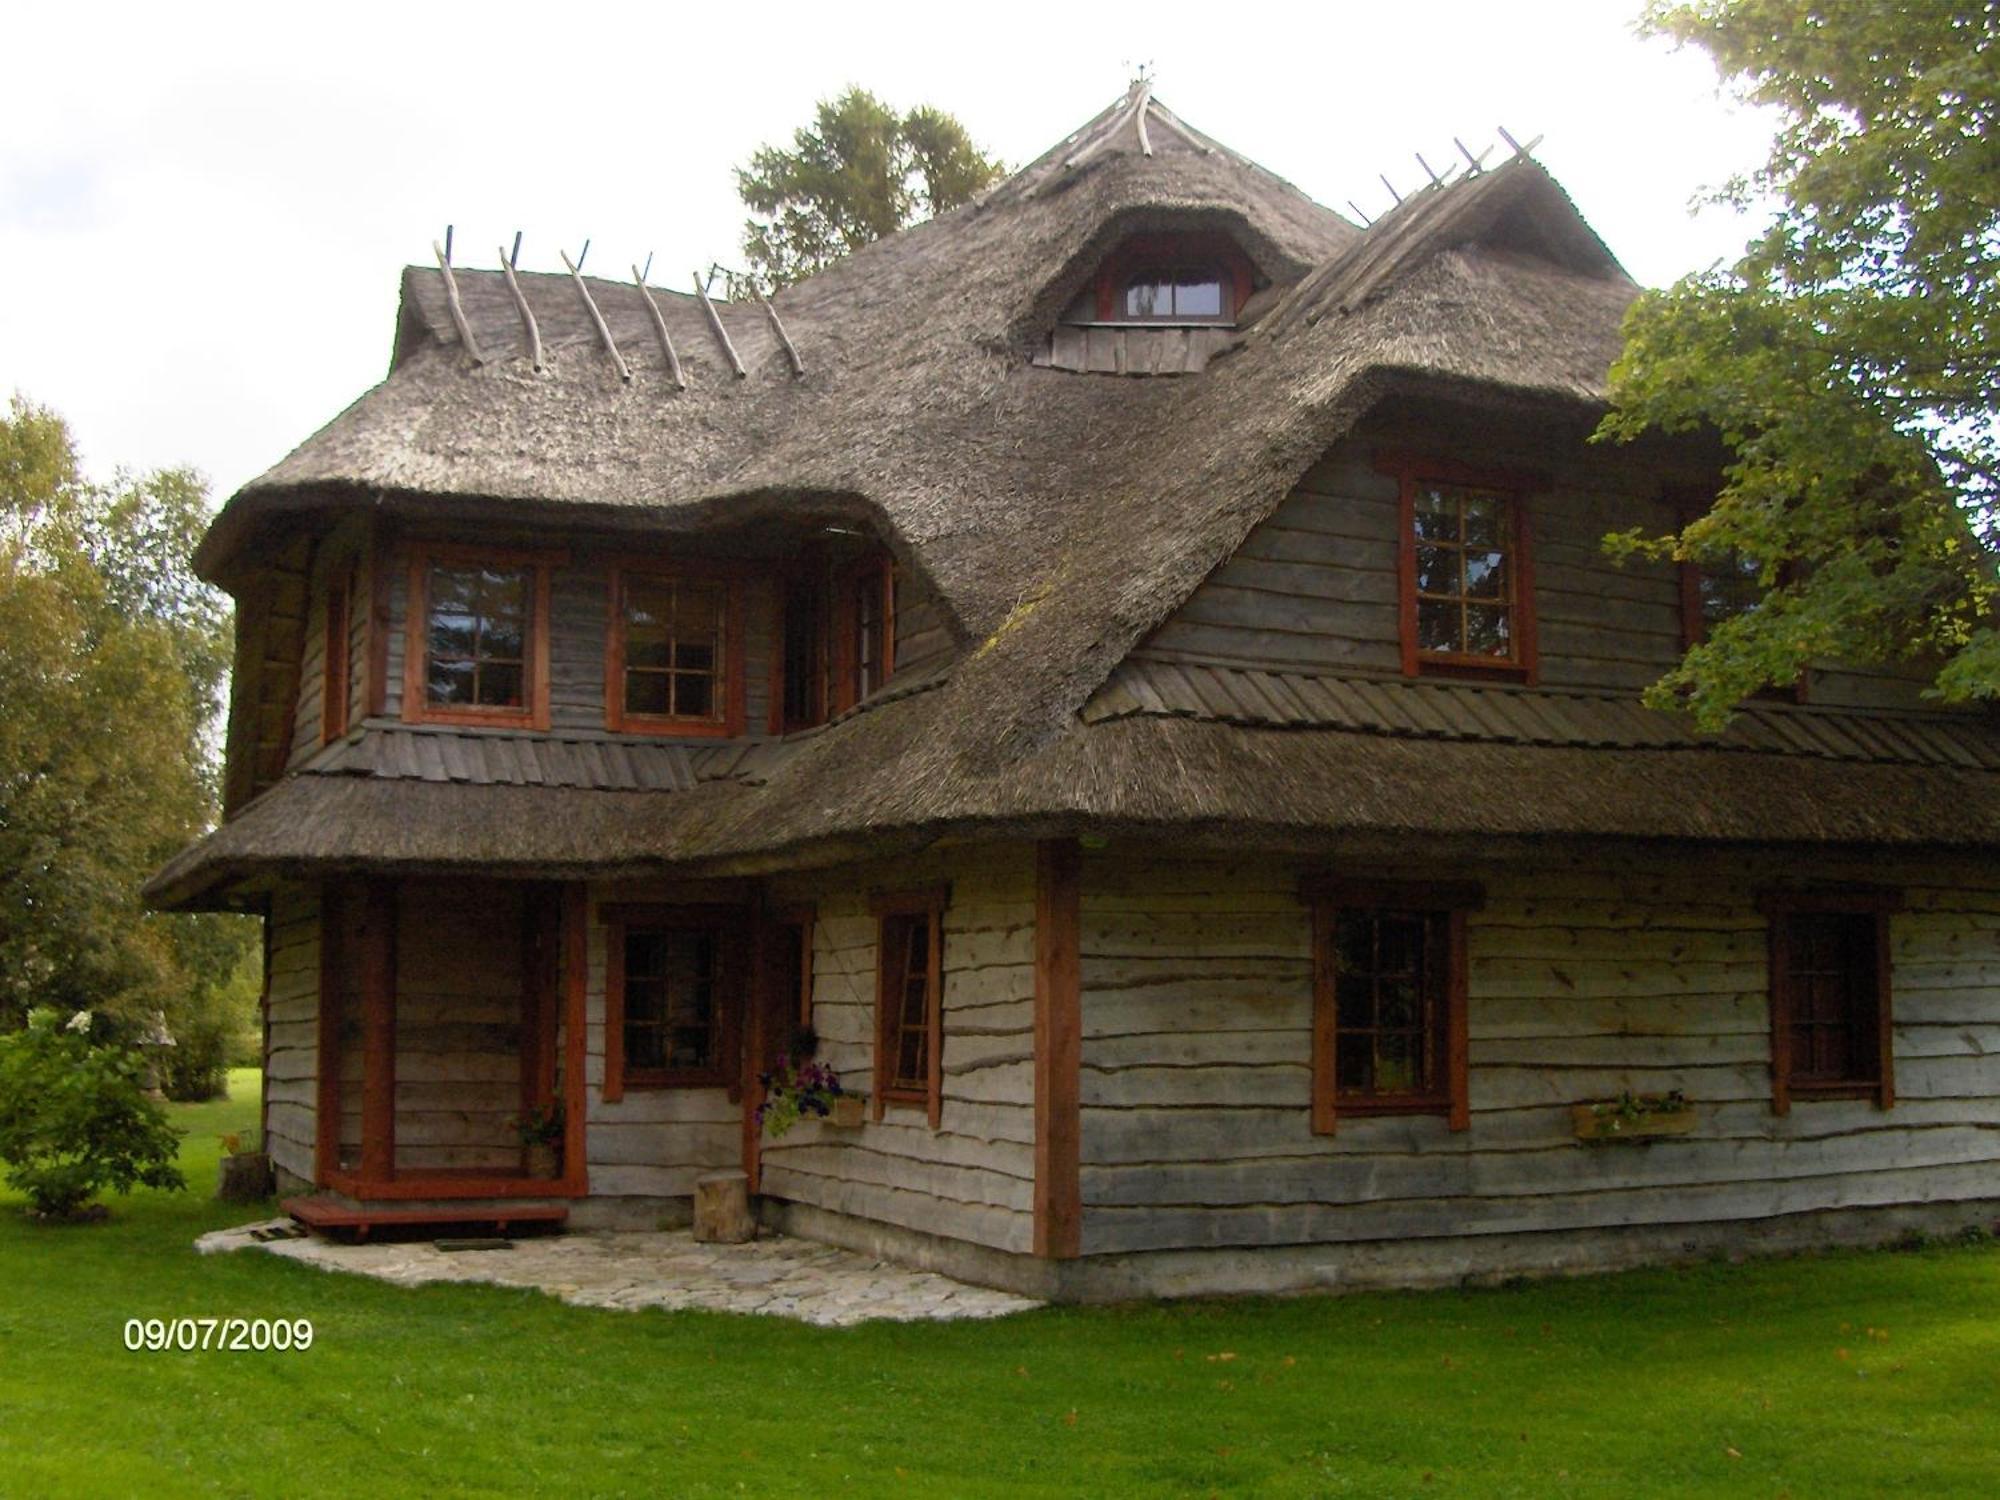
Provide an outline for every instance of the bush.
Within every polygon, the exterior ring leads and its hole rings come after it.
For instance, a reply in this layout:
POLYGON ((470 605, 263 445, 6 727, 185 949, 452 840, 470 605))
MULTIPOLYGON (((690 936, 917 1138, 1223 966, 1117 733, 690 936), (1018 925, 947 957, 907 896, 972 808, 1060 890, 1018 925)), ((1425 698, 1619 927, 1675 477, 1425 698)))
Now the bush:
POLYGON ((107 1186, 124 1195, 137 1185, 178 1191, 187 1186, 176 1164, 179 1137, 161 1108, 145 1095, 145 1062, 128 1047, 92 1043, 88 1011, 59 1026, 54 1012, 40 1008, 30 1013, 26 1029, 0 1037, 0 1161, 6 1162, 8 1184, 26 1193, 34 1210, 50 1218, 73 1216, 107 1186))
POLYGON ((158 1058, 160 1085, 168 1099, 178 1102, 207 1102, 225 1095, 232 1040, 231 1027, 220 1017, 205 1017, 183 1027, 175 1034, 173 1047, 159 1049, 158 1058))

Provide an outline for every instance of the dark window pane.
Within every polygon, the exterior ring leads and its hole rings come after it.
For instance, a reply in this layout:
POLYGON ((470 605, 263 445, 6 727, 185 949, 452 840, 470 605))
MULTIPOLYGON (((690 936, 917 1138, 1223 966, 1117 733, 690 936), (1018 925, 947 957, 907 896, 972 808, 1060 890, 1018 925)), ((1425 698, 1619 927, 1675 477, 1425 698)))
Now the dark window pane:
POLYGON ((469 616, 476 610, 478 589, 476 577, 468 570, 452 568, 436 568, 431 571, 428 586, 429 603, 433 614, 445 613, 469 616))
POLYGON ((705 673, 713 671, 715 659, 715 647, 712 639, 679 640, 675 643, 673 664, 678 671, 705 673))
POLYGON ((429 637, 429 649, 434 656, 467 657, 472 655, 475 642, 475 620, 471 615, 433 610, 430 618, 429 637))
POLYGON ((1370 1092, 1374 1084, 1372 1032, 1338 1034, 1336 1049, 1336 1089, 1345 1092, 1370 1092))
POLYGON ((1336 978, 1336 1021, 1339 1028, 1366 1028, 1374 1025, 1374 1000, 1372 978, 1366 973, 1343 973, 1336 978))
POLYGON ((1461 613, 1457 603, 1420 600, 1418 604, 1418 648, 1427 652, 1456 652, 1462 649, 1460 638, 1461 613))
POLYGON ((1391 978, 1384 977, 1377 984, 1377 1005, 1378 1025, 1387 1028, 1415 1028, 1421 1025, 1422 1018, 1419 987, 1415 979, 1403 977, 1391 978))
POLYGON ((1461 555, 1456 549, 1420 542, 1416 550, 1416 565, 1417 587, 1423 593, 1454 596, 1460 593, 1459 559, 1461 555))
POLYGON ((673 712, 680 717, 708 718, 713 716, 714 683, 711 677, 681 674, 676 677, 675 702, 673 712))
POLYGON ((523 704, 522 687, 523 679, 521 667, 517 665, 486 663, 480 669, 476 694, 478 706, 518 708, 523 704))
POLYGON ((1422 1089, 1420 1036, 1416 1032, 1384 1031, 1376 1035, 1376 1053, 1374 1087, 1377 1093, 1387 1094, 1416 1092, 1422 1089))
POLYGON ((1462 500, 1464 523, 1464 538, 1469 547, 1494 547, 1502 542, 1502 528, 1507 507, 1506 502, 1495 496, 1475 493, 1463 493, 1462 500))
POLYGON ((427 696, 430 703, 442 705, 471 704, 473 691, 473 664, 469 661, 441 661, 433 659, 427 667, 427 696))
POLYGON ((1415 500, 1415 527, 1418 538, 1456 543, 1460 540, 1459 522, 1456 498, 1453 494, 1434 486, 1419 488, 1415 500))
POLYGON ((1372 974, 1374 965, 1374 919, 1369 913, 1343 910, 1338 913, 1335 930, 1336 954, 1340 973, 1372 974))
POLYGON ((665 715, 670 711, 669 679, 666 674, 655 672, 628 672, 625 678, 625 708, 628 713, 647 715, 665 715))
POLYGON ((625 1061, 628 1068, 647 1069, 658 1069, 666 1066, 666 1060, 662 1029, 656 1025, 636 1025, 628 1021, 625 1030, 625 1061))
POLYGON ((489 620, 484 624, 479 643, 479 655, 483 658, 517 662, 523 659, 523 632, 518 622, 489 620))
POLYGON ((1408 975, 1419 971, 1422 963, 1423 919, 1415 915, 1386 913, 1377 919, 1379 938, 1378 973, 1408 975))
POLYGON ((1507 575, 1504 554, 1498 551, 1472 551, 1464 554, 1466 582, 1466 593, 1474 597, 1489 598, 1505 598, 1507 591, 1507 575))
POLYGON ((1466 609, 1466 624, 1467 638, 1462 649, 1470 654, 1506 657, 1511 654, 1511 629, 1510 612, 1506 607, 1474 605, 1466 609))

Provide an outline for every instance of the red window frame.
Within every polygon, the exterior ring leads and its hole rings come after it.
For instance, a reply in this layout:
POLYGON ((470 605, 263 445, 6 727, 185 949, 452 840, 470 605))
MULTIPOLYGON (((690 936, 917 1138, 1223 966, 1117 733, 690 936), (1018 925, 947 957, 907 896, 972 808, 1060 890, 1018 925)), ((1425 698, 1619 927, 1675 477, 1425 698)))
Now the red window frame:
POLYGON ((1768 984, 1771 1036, 1772 1109, 1778 1115, 1788 1114, 1794 1099, 1867 1098, 1884 1110, 1895 1105, 1892 916, 1903 907, 1900 892, 1888 888, 1857 886, 1815 891, 1776 891, 1761 893, 1757 904, 1768 920, 1768 984), (1801 1004, 1798 944, 1805 923, 1834 921, 1867 938, 1867 963, 1844 975, 1848 1003, 1863 1006, 1865 1013, 1846 1024, 1870 1044, 1870 1054, 1845 1077, 1811 1077, 1795 1066, 1796 1031, 1808 1022, 1798 1020, 1801 1004))
POLYGON ((734 738, 744 733, 746 714, 744 647, 744 589, 742 569, 690 561, 619 560, 608 571, 609 620, 606 636, 606 723, 610 731, 688 737, 734 738), (724 620, 720 662, 715 688, 720 717, 649 714, 626 709, 627 585, 634 578, 653 580, 690 580, 720 584, 724 592, 724 620))
POLYGON ((549 729, 549 659, 550 573, 567 559, 563 552, 550 550, 489 548, 439 543, 413 544, 409 556, 404 616, 404 681, 402 715, 405 722, 542 730, 549 729), (523 705, 519 708, 435 705, 428 701, 429 611, 429 578, 438 565, 476 566, 525 572, 529 575, 529 619, 524 634, 523 705))
POLYGON ((1418 454, 1384 449, 1375 455, 1376 469, 1398 480, 1398 592, 1401 665, 1404 676, 1439 675, 1520 681, 1533 686, 1540 678, 1530 507, 1530 495, 1547 487, 1543 477, 1518 471, 1471 466, 1418 454), (1418 489, 1427 483, 1484 490, 1505 495, 1510 509, 1511 625, 1509 658, 1422 651, 1418 642, 1418 611, 1416 504, 1418 489))
POLYGON ((844 713, 880 690, 893 677, 895 640, 894 561, 885 553, 875 553, 861 559, 838 573, 832 604, 835 666, 831 714, 844 713), (876 603, 874 654, 879 664, 880 680, 871 684, 862 682, 864 631, 866 625, 860 605, 866 595, 876 603))
POLYGON ((682 1088, 728 1088, 731 1099, 740 1098, 741 1080, 740 1054, 744 999, 747 992, 748 916, 740 907, 719 905, 612 904, 599 912, 606 942, 604 992, 604 1077, 601 1094, 606 1102, 618 1102, 627 1090, 682 1088), (709 1066, 701 1068, 636 1068, 627 1065, 625 1047, 627 938, 632 932, 701 931, 715 935, 717 971, 711 1018, 713 1051, 709 1066))
POLYGON ((877 919, 875 1040, 873 1118, 880 1122, 889 1103, 923 1105, 930 1128, 937 1129, 941 1123, 943 1023, 943 914, 949 904, 949 887, 941 885, 891 893, 878 893, 870 899, 870 910, 877 919), (906 936, 911 923, 925 924, 925 1076, 922 1088, 891 1083, 897 1040, 891 1033, 901 1031, 907 985, 912 978, 898 952, 907 952, 906 936))
POLYGON ((1469 882, 1358 881, 1314 875, 1301 884, 1301 897, 1311 909, 1313 954, 1312 1127, 1315 1134, 1334 1135, 1340 1116, 1443 1115, 1452 1132, 1469 1128, 1467 1013, 1467 913, 1484 905, 1483 887, 1469 882), (1425 988, 1425 1044, 1431 1054, 1432 1086, 1421 1092, 1386 1094, 1343 1093, 1338 1086, 1339 1018, 1337 933, 1342 912, 1409 915, 1422 919, 1427 953, 1425 988))

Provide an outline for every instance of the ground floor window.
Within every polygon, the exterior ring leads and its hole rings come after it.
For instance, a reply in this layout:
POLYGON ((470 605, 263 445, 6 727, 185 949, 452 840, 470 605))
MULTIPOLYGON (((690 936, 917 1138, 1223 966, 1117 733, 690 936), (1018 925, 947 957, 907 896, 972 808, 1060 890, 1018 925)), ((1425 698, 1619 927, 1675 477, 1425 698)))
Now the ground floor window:
POLYGON ((1885 1109, 1893 1103, 1893 1033, 1891 1011, 1889 920, 1897 903, 1892 893, 1876 891, 1768 895, 1773 1085, 1774 1108, 1785 1113, 1794 1097, 1872 1098, 1885 1109))
POLYGON ((606 908, 606 1099, 617 1100, 627 1088, 737 1086, 735 1047, 742 1002, 741 914, 707 909, 627 907, 606 908))
POLYGON ((1318 1133, 1332 1133, 1340 1115, 1437 1114, 1446 1116, 1453 1130, 1467 1126, 1465 913, 1481 901, 1477 886, 1455 883, 1360 882, 1312 878, 1303 892, 1312 908, 1314 940, 1313 1124, 1318 1133))
POLYGON ((940 1124, 942 1063, 942 915, 949 898, 943 887, 875 897, 872 906, 878 919, 877 970, 877 1029, 874 1116, 880 1119, 888 1102, 924 1105, 932 1128, 940 1124))

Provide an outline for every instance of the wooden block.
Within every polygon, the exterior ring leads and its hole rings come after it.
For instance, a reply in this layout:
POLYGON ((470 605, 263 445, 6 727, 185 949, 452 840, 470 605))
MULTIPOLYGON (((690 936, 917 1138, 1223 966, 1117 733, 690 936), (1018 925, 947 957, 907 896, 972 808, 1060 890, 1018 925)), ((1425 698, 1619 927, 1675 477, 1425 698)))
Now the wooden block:
POLYGON ((693 1236, 698 1242, 719 1243, 744 1243, 755 1238, 757 1225, 750 1209, 747 1174, 742 1169, 704 1175, 695 1183, 693 1236))

